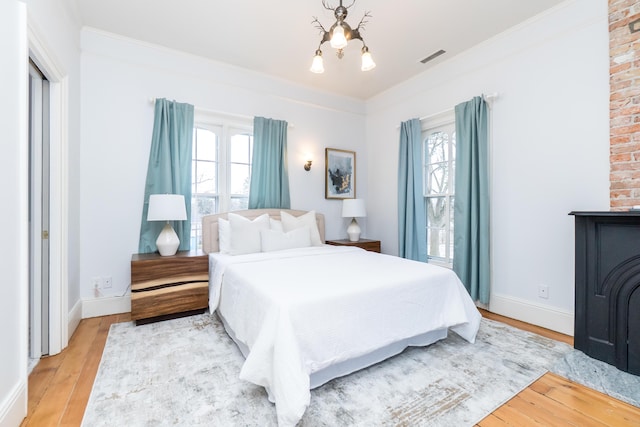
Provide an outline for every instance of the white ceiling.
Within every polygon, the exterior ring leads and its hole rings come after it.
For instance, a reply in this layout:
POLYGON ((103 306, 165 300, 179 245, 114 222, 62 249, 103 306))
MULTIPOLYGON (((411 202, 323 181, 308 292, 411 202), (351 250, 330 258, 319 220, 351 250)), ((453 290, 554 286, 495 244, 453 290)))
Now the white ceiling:
MULTIPOLYGON (((268 74, 311 87, 360 99, 367 99, 535 15, 565 0, 357 0, 349 10, 347 21, 352 27, 356 27, 366 10, 372 15, 362 34, 378 67, 368 72, 360 72, 360 41, 354 40, 346 47, 344 59, 339 60, 327 42, 322 46, 326 73, 314 74, 309 71, 314 52, 320 40, 319 32, 311 22, 315 16, 328 29, 334 21, 333 13, 323 7, 321 0, 275 0, 269 1, 247 0, 68 0, 76 7, 83 25, 175 49, 268 74), (447 53, 424 66, 420 60, 443 48, 447 53)), ((326 0, 334 8, 340 0, 326 0)), ((350 5, 352 0, 344 0, 344 6, 350 5)))

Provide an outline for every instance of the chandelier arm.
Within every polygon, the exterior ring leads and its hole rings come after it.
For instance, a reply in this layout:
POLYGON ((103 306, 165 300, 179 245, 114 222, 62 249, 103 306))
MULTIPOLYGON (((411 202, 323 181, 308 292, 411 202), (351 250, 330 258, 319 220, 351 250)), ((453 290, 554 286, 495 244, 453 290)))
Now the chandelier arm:
POLYGON ((331 33, 326 31, 325 31, 321 40, 320 39, 319 47, 323 44, 330 41, 331 37, 331 33))
POLYGON ((368 22, 369 22, 367 18, 371 18, 372 16, 370 11, 366 11, 364 15, 361 20, 356 27, 356 30, 360 30, 360 28, 364 29, 364 28, 368 22))
POLYGON ((316 24, 315 26, 321 33, 325 33, 327 32, 323 25, 320 22, 317 17, 313 16, 314 20, 310 23, 315 24, 316 24))
POLYGON ((351 35, 350 39, 356 39, 361 40, 364 44, 364 41, 357 27, 356 29, 352 29, 350 33, 351 33, 351 35))

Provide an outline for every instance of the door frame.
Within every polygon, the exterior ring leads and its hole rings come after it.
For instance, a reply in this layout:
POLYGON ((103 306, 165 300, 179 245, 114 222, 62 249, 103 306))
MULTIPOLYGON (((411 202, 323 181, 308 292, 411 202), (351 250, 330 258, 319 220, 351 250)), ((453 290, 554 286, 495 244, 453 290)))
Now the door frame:
POLYGON ((57 63, 48 47, 31 22, 28 22, 28 33, 29 56, 49 81, 50 96, 49 101, 50 169, 50 211, 49 238, 50 252, 49 275, 49 354, 53 355, 58 353, 68 345, 69 338, 68 281, 68 123, 68 75, 57 63))

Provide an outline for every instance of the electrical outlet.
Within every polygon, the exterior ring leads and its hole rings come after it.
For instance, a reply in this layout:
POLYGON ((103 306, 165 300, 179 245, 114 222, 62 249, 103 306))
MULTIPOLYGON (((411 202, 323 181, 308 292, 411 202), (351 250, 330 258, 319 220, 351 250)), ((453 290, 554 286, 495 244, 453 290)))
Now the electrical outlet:
POLYGON ((112 276, 102 277, 103 284, 103 288, 107 289, 112 287, 112 276))
POLYGON ((539 285, 538 288, 538 294, 539 298, 548 299, 549 295, 549 287, 546 285, 539 285))

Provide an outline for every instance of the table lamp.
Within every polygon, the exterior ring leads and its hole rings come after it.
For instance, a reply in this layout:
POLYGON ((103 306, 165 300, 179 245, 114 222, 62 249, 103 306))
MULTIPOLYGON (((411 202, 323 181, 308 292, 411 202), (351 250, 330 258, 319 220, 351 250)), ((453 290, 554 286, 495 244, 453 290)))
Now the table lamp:
POLYGON ((354 242, 358 241, 360 236, 361 230, 356 220, 356 217, 366 217, 366 212, 365 201, 362 199, 344 199, 342 207, 342 217, 352 217, 352 220, 347 229, 347 233, 350 241, 354 242))
POLYGON ((156 241, 156 245, 161 256, 170 256, 175 255, 180 244, 180 241, 169 221, 179 221, 186 220, 186 213, 185 200, 183 195, 169 194, 152 194, 149 198, 147 221, 166 221, 165 225, 158 237, 156 241))

